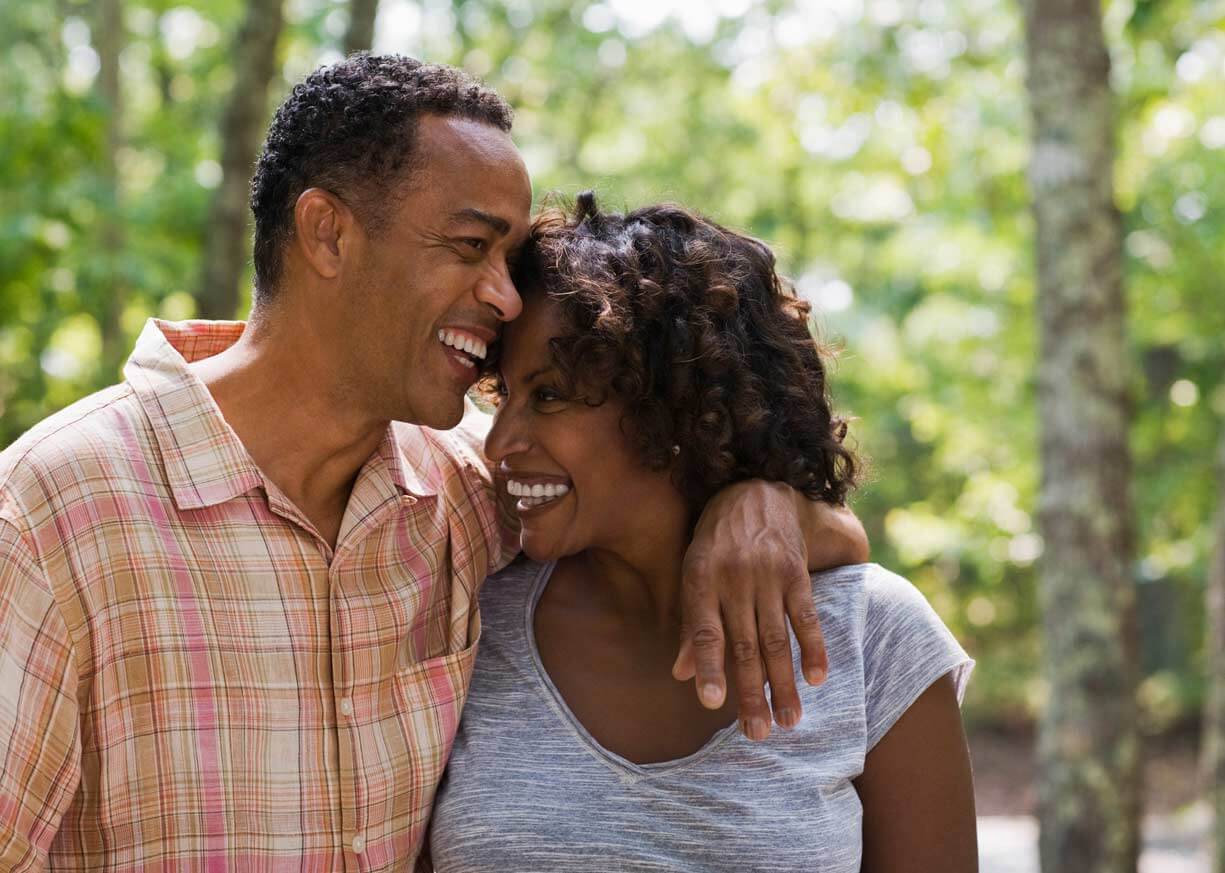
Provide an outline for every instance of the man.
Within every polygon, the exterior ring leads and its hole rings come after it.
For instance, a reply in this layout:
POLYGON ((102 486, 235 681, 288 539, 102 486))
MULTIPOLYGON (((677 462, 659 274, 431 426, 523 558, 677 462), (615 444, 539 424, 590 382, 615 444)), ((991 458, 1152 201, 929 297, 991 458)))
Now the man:
MULTIPOLYGON (((510 108, 458 70, 398 58, 359 56, 313 74, 295 88, 275 115, 252 186, 257 290, 249 323, 148 323, 118 385, 85 399, 37 426, 0 456, 0 869, 412 869, 462 707, 480 627, 474 597, 482 579, 515 555, 515 528, 499 504, 480 446, 485 422, 464 404, 480 358, 521 305, 508 266, 527 233, 532 189, 510 136, 510 108)), ((784 614, 793 620, 808 677, 819 681, 824 656, 803 564, 853 561, 865 548, 857 521, 764 483, 745 483, 718 496, 704 514, 688 558, 689 631, 677 675, 697 675, 704 702, 717 707, 724 696, 721 612, 727 616, 745 731, 759 738, 770 731, 761 666, 764 657, 775 709, 798 712, 784 614)))

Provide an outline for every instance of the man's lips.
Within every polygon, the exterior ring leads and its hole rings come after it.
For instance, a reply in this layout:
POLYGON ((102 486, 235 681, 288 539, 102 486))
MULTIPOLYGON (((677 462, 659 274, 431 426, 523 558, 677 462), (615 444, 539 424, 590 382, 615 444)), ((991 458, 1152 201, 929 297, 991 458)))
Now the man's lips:
POLYGON ((489 341, 483 337, 489 335, 489 331, 482 331, 478 334, 474 329, 454 327, 439 328, 437 335, 438 341, 448 348, 465 354, 475 361, 482 361, 487 357, 489 341))

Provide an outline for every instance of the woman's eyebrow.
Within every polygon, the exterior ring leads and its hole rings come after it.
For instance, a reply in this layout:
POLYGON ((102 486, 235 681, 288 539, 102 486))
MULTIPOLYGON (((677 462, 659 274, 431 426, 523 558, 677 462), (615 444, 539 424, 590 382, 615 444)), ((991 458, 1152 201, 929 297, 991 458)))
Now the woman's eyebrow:
POLYGON ((524 382, 531 382, 538 377, 544 374, 547 374, 555 369, 555 365, 551 363, 533 370, 525 378, 524 382))

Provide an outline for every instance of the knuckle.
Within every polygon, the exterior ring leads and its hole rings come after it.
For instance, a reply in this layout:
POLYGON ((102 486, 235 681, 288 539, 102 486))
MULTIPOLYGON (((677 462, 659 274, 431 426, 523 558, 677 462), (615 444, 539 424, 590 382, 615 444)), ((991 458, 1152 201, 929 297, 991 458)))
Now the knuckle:
POLYGON ((723 642, 723 635, 721 629, 715 625, 706 624, 697 626, 693 630, 691 636, 692 644, 698 649, 705 650, 720 646, 723 642))
POLYGON ((739 691, 737 695, 737 702, 738 708, 743 715, 748 716, 760 715, 764 717, 768 712, 765 698, 760 688, 747 688, 739 691))
POLYGON ((775 562, 775 568, 782 577, 789 580, 801 577, 805 583, 810 584, 807 569, 807 562, 803 555, 793 549, 786 549, 778 552, 775 562))
POLYGON ((762 650, 767 659, 777 659, 789 657, 791 653, 790 639, 787 634, 777 631, 769 631, 762 638, 762 650))
POLYGON ((699 577, 704 576, 709 573, 710 560, 705 551, 694 545, 691 545, 684 558, 683 565, 684 569, 687 574, 691 573, 699 577))
POLYGON ((810 629, 818 629, 820 625, 819 614, 815 607, 810 604, 801 607, 791 613, 790 617, 793 627, 807 630, 810 629))
POLYGON ((737 639, 732 642, 731 650, 733 659, 736 664, 743 666, 753 664, 758 661, 760 657, 758 647, 754 641, 746 639, 737 639))

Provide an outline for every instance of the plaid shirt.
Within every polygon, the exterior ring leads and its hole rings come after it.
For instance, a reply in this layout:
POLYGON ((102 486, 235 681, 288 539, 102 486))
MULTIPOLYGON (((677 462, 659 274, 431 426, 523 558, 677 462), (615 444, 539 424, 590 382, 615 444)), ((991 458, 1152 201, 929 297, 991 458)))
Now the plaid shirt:
POLYGON ((334 551, 281 491, 260 472, 186 363, 217 353, 239 338, 242 323, 148 323, 126 368, 126 382, 85 399, 43 422, 0 455, 0 870, 411 870, 420 850, 434 794, 449 753, 470 678, 479 626, 475 595, 483 578, 507 562, 518 545, 500 516, 480 447, 481 422, 475 414, 447 435, 396 422, 357 476, 334 551))

